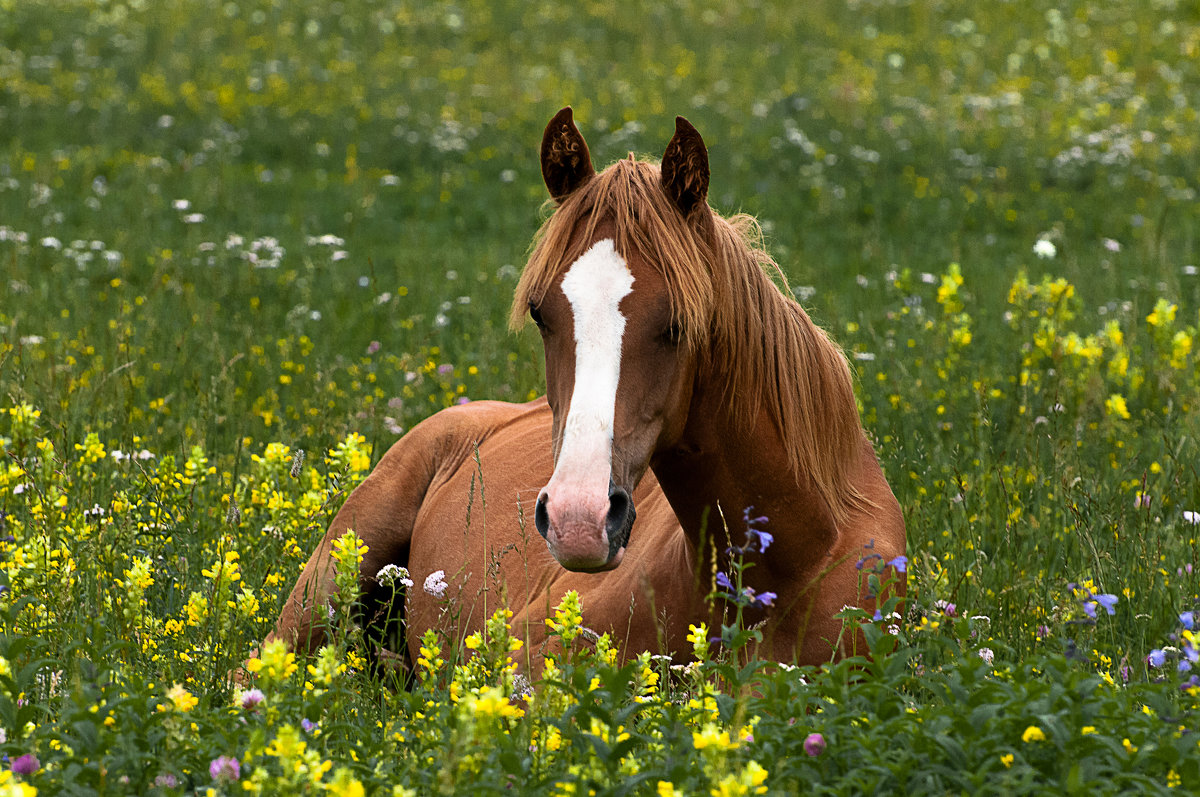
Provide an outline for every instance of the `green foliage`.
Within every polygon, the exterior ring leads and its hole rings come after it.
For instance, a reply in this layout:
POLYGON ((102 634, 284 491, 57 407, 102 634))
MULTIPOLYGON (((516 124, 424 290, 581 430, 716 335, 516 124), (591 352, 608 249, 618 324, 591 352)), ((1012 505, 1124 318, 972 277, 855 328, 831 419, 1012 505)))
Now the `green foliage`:
MULTIPOLYGON (((1182 615, 1198 604, 1200 261, 1195 85, 1200 85, 1200 12, 1193 1, 1051 2, 652 3, 633 14, 605 3, 427 2, 0 1, 0 603, 0 793, 240 793, 413 793, 524 790, 547 793, 1144 793, 1198 782, 1195 682, 1176 670, 1197 643, 1182 615), (751 597, 732 570, 726 627, 693 629, 691 666, 647 654, 618 668, 612 641, 586 633, 587 607, 564 603, 550 628, 559 646, 541 674, 514 671, 515 642, 502 611, 474 638, 427 634, 407 690, 365 658, 353 611, 335 601, 328 646, 307 662, 260 644, 300 568, 344 498, 394 438, 430 413, 467 398, 528 399, 542 390, 537 336, 507 334, 508 300, 545 197, 535 155, 543 124, 563 104, 573 104, 598 166, 629 153, 660 154, 677 112, 689 117, 711 145, 713 206, 757 214, 799 297, 844 346, 858 374, 860 407, 909 524, 905 621, 848 610, 872 656, 802 671, 747 660, 757 632, 738 620, 751 597), (243 688, 226 678, 249 657, 256 672, 243 688)), ((347 574, 360 554, 350 538, 340 549, 347 574)))

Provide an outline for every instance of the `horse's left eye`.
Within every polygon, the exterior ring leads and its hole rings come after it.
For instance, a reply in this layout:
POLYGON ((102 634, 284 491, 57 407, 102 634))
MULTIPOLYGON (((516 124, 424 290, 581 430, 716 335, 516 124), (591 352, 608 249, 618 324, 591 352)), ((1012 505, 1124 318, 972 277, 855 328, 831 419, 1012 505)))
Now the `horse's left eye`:
POLYGON ((664 343, 674 346, 678 345, 683 335, 682 328, 680 324, 676 322, 671 324, 668 328, 661 333, 660 338, 664 343))
POLYGON ((529 302, 529 314, 531 319, 539 329, 545 330, 545 325, 539 309, 535 306, 533 302, 529 302))

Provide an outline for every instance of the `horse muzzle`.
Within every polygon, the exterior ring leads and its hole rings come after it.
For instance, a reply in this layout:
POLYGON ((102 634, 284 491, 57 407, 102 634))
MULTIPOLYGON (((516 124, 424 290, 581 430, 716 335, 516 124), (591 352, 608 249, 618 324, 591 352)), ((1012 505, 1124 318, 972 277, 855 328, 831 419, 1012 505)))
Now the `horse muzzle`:
POLYGON ((607 498, 591 496, 560 488, 552 494, 550 485, 540 493, 536 504, 534 522, 554 558, 566 569, 581 572, 599 572, 613 569, 619 565, 624 555, 636 514, 631 495, 623 488, 614 486, 610 480, 607 498))

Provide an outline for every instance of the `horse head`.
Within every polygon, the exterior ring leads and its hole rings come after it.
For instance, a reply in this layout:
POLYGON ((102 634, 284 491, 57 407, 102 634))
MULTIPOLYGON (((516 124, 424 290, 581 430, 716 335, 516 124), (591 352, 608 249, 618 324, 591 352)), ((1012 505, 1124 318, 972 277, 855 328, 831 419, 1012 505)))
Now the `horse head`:
POLYGON ((566 107, 547 126, 541 148, 541 169, 556 210, 544 226, 517 294, 514 315, 527 313, 539 329, 544 344, 547 398, 553 414, 554 472, 536 500, 535 526, 560 564, 570 570, 597 571, 615 568, 622 560, 636 514, 631 495, 656 454, 673 446, 682 436, 693 388, 707 296, 712 292, 702 274, 679 280, 667 261, 696 260, 706 224, 712 224, 706 198, 709 174, 707 153, 699 133, 680 116, 660 167, 628 159, 596 174, 586 144, 566 107))

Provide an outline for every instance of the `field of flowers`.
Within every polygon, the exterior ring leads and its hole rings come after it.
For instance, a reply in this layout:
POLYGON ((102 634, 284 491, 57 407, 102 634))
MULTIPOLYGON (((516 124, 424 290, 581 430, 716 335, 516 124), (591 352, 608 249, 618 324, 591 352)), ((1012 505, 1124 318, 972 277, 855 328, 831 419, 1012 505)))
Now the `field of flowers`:
MULTIPOLYGON (((1200 6, 1181 0, 973 3, 945 0, 731 3, 691 0, 618 10, 615 4, 490 1, 0 0, 0 794, 397 794, 519 792, 566 794, 1156 793, 1200 785, 1200 375, 1200 6), (527 685, 511 666, 521 647, 500 611, 477 637, 426 636, 408 689, 371 663, 355 626, 351 590, 340 591, 330 644, 309 662, 261 642, 308 554, 349 491, 401 432, 438 409, 475 398, 522 400, 542 392, 537 335, 506 332, 508 302, 545 199, 535 151, 546 120, 570 103, 600 165, 633 151, 657 157, 683 113, 710 144, 713 206, 757 214, 800 300, 846 349, 857 371, 861 410, 909 524, 909 601, 899 626, 862 617, 873 657, 803 670, 744 661, 745 628, 694 629, 696 663, 680 670, 649 654, 620 669, 607 639, 584 641, 588 607, 564 600, 552 627, 566 649, 527 685), (245 684, 226 676, 256 651, 245 684)), ((341 583, 352 582, 361 551, 351 538, 338 547, 341 583)), ((427 573, 395 574, 394 589, 421 589, 427 573)))

